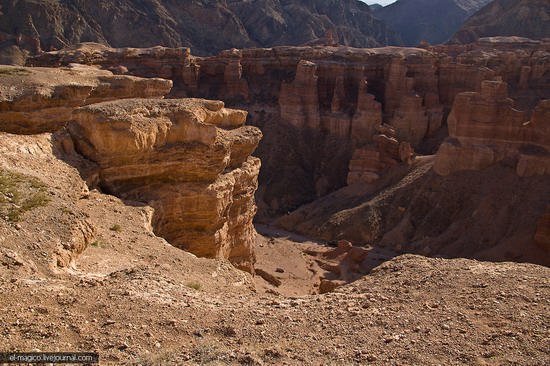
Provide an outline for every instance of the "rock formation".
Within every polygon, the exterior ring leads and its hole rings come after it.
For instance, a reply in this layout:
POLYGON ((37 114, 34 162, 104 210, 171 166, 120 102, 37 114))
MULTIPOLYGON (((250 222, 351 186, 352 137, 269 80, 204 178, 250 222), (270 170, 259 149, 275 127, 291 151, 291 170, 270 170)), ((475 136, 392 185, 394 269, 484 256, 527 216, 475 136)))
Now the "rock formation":
POLYGON ((375 100, 375 95, 368 93, 368 83, 365 77, 359 83, 357 106, 352 118, 351 125, 351 133, 350 135, 354 146, 360 146, 369 143, 378 131, 378 129, 382 124, 382 115, 381 104, 375 100))
MULTIPOLYGON (((350 161, 353 167, 351 176, 362 170, 379 146, 373 139, 383 123, 394 129, 397 145, 391 148, 393 165, 388 159, 383 166, 401 166, 404 161, 398 152, 401 142, 408 142, 411 146, 403 145, 403 155, 414 155, 412 148, 420 154, 434 154, 446 136, 447 118, 456 97, 461 92, 481 92, 482 81, 501 77, 510 87, 509 95, 516 101, 516 108, 530 114, 542 100, 549 99, 547 42, 515 39, 482 39, 478 43, 466 46, 458 45, 426 46, 426 48, 401 48, 357 49, 345 47, 276 47, 269 49, 231 49, 211 57, 193 57, 187 49, 113 49, 86 44, 44 54, 29 60, 35 66, 67 65, 72 62, 92 63, 105 69, 141 76, 151 76, 169 69, 174 86, 170 95, 224 100, 226 105, 249 111, 249 124, 260 127, 266 136, 255 153, 263 162, 258 199, 261 214, 277 215, 289 212, 304 204, 337 190, 348 183, 350 161)), ((382 169, 383 175, 391 170, 382 169)))
POLYGON ((387 24, 400 35, 405 45, 410 46, 417 46, 422 41, 426 41, 432 44, 443 43, 459 29, 465 19, 490 2, 492 0, 399 0, 387 6, 373 10, 373 14, 387 24))
POLYGON ((80 108, 74 112, 76 121, 68 126, 77 151, 100 166, 100 185, 107 191, 127 200, 145 202, 155 209, 152 223, 156 234, 165 238, 172 244, 202 257, 217 258, 227 258, 239 268, 252 272, 254 263, 253 244, 255 236, 252 220, 256 211, 254 197, 261 160, 250 156, 261 138, 261 133, 257 128, 243 125, 246 118, 246 112, 224 108, 223 102, 188 99, 152 100, 144 99, 129 99, 119 101, 100 103, 80 108))
POLYGON ((91 41, 114 47, 151 47, 159 45, 170 47, 191 47, 196 54, 212 54, 234 47, 269 47, 275 45, 299 45, 325 36, 327 31, 331 31, 337 43, 358 47, 371 47, 390 44, 399 45, 401 40, 379 20, 373 17, 367 4, 353 0, 338 1, 316 0, 305 2, 299 0, 283 1, 258 1, 254 2, 215 0, 205 2, 196 0, 182 2, 165 0, 149 2, 134 0, 111 1, 101 0, 92 2, 80 0, 38 2, 29 0, 1 0, 0 5, 0 49, 9 50, 11 46, 34 54, 61 48, 80 42, 91 41))
POLYGON ((316 129, 320 128, 320 117, 318 87, 317 83, 318 79, 316 75, 316 66, 313 62, 301 61, 298 65, 295 78, 291 83, 287 82, 282 82, 279 103, 281 110, 281 118, 297 128, 311 128, 316 129))
POLYGON ((399 142, 395 137, 395 130, 389 126, 385 125, 378 128, 378 134, 372 137, 373 142, 355 150, 349 165, 349 173, 347 179, 347 184, 352 185, 358 183, 367 185, 376 182, 383 173, 402 162, 409 164, 414 157, 414 150, 409 142, 399 142))
POLYGON ((154 98, 160 98, 169 93, 173 83, 169 80, 154 78, 145 79, 132 76, 115 76, 111 72, 98 70, 90 67, 77 67, 61 69, 35 68, 29 68, 2 66, 0 70, 0 81, 2 85, 0 89, 0 131, 21 134, 33 134, 57 131, 73 119, 73 110, 80 106, 99 102, 133 97, 154 98))
POLYGON ((548 38, 550 35, 550 3, 546 0, 495 0, 485 7, 479 10, 468 19, 451 39, 450 43, 466 44, 475 42, 482 37, 507 36, 516 36, 537 39, 548 38))
POLYGON ((549 44, 547 41, 539 41, 516 37, 489 37, 480 39, 475 43, 464 45, 448 45, 427 47, 434 52, 440 52, 448 54, 450 58, 441 63, 439 72, 440 88, 440 96, 442 103, 449 105, 458 92, 472 91, 481 92, 481 80, 492 80, 496 78, 500 78, 509 85, 508 91, 509 95, 516 103, 518 109, 529 111, 533 110, 541 100, 550 99, 550 90, 547 86, 550 81, 550 75, 547 71, 550 66, 550 60, 547 56, 549 44))
POLYGON ((513 108, 513 100, 508 98, 507 91, 507 84, 500 81, 482 81, 481 93, 471 92, 462 93, 457 96, 448 120, 449 130, 449 139, 440 146, 434 165, 434 170, 440 175, 449 175, 455 172, 465 170, 480 170, 505 159, 513 159, 517 161, 517 173, 521 176, 530 176, 540 174, 546 174, 550 172, 550 136, 548 126, 548 118, 550 106, 550 100, 542 101, 533 113, 530 122, 526 113, 513 108))

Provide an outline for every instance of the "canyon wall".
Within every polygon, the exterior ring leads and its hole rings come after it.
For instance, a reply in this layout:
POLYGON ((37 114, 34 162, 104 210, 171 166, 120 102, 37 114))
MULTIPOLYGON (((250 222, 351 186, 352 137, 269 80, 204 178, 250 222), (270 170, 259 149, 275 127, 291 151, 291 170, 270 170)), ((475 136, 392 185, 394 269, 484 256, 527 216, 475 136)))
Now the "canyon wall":
POLYGON ((255 153, 263 162, 258 195, 260 218, 281 215, 352 183, 370 184, 394 168, 408 165, 415 154, 434 154, 447 134, 447 117, 458 94, 464 92, 481 92, 483 80, 505 80, 519 108, 529 114, 544 99, 550 99, 548 92, 548 42, 513 39, 482 39, 478 43, 467 46, 438 46, 423 48, 403 48, 357 49, 346 47, 276 47, 268 49, 231 49, 211 57, 193 57, 188 49, 112 49, 92 44, 82 44, 61 51, 46 53, 29 61, 34 65, 66 65, 74 62, 95 64, 111 71, 149 77, 159 75, 172 78, 174 85, 171 95, 224 100, 226 105, 249 111, 248 123, 260 127, 265 136, 255 153))
POLYGON ((104 190, 127 200, 144 202, 155 209, 152 224, 156 234, 168 240, 171 244, 202 257, 217 258, 226 258, 243 270, 253 271, 254 258, 253 245, 255 234, 252 220, 256 211, 254 197, 260 165, 259 159, 250 156, 261 138, 261 133, 256 127, 244 126, 247 113, 237 110, 225 109, 222 102, 188 99, 153 100, 139 99, 130 99, 101 103, 83 107, 75 111, 76 122, 68 127, 77 151, 99 165, 100 184, 104 190))
POLYGON ((150 223, 155 233, 175 246, 202 257, 227 259, 240 269, 253 272, 255 259, 253 245, 256 235, 252 222, 256 209, 254 197, 261 160, 251 156, 262 135, 258 128, 244 125, 247 112, 224 108, 224 102, 194 99, 161 99, 171 90, 171 80, 120 75, 114 75, 108 71, 80 65, 57 69, 12 67, 0 67, 0 78, 4 87, 0 89, 0 131, 25 135, 47 133, 54 150, 65 151, 58 156, 76 167, 91 188, 97 187, 126 201, 131 205, 149 205, 155 209, 150 223))
POLYGON ((446 176, 462 170, 479 170, 507 159, 515 161, 517 165, 517 174, 521 176, 528 176, 550 173, 550 126, 548 125, 550 113, 550 100, 542 101, 532 113, 530 120, 526 112, 514 109, 514 101, 507 96, 507 84, 500 81, 483 81, 480 93, 472 92, 461 93, 456 98, 448 120, 449 130, 449 137, 441 146, 436 156, 434 169, 438 174, 446 176))

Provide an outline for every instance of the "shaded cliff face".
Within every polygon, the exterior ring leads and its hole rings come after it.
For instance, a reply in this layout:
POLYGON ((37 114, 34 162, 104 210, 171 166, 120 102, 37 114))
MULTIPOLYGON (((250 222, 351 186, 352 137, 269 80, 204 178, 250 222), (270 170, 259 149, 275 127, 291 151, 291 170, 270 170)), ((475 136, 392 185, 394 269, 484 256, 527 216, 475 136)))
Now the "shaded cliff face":
POLYGON ((187 94, 211 98, 215 95, 223 96, 226 101, 250 112, 250 123, 261 128, 265 137, 255 154, 262 160, 259 195, 260 217, 284 214, 327 194, 347 184, 350 162, 357 149, 369 150, 366 154, 355 155, 373 157, 373 164, 363 164, 355 159, 352 180, 373 178, 386 167, 398 165, 402 162, 399 152, 400 143, 405 142, 417 147, 431 131, 436 131, 441 123, 443 107, 431 91, 437 89, 436 64, 438 60, 434 54, 418 49, 295 48, 285 47, 270 49, 255 49, 222 53, 218 56, 195 60, 184 73, 194 75, 199 71, 198 78, 188 78, 181 87, 187 94), (383 124, 388 124, 393 132, 380 133, 383 124))
POLYGON ((405 45, 410 46, 416 46, 422 41, 426 41, 432 44, 438 44, 447 41, 460 27, 466 18, 492 0, 400 0, 383 8, 374 10, 373 14, 378 18, 385 22, 388 26, 399 34, 405 45))
POLYGON ((92 41, 115 47, 150 47, 159 45, 173 47, 188 46, 197 54, 211 54, 233 47, 266 47, 274 45, 297 45, 324 37, 329 30, 333 32, 334 40, 343 44, 359 47, 370 47, 392 44, 400 44, 399 38, 380 21, 372 16, 369 8, 366 4, 353 0, 335 2, 326 0, 303 1, 297 0, 261 0, 252 2, 219 0, 211 1, 194 0, 176 1, 165 0, 157 1, 120 0, 115 2, 106 0, 94 1, 76 0, 60 1, 1 0, 0 5, 0 48, 4 49, 1 59, 8 60, 10 55, 15 60, 22 57, 9 47, 16 46, 35 54, 41 50, 49 51, 52 47, 58 49, 80 42, 92 41))
POLYGON ((481 37, 508 36, 518 36, 533 39, 550 38, 550 3, 546 0, 496 0, 491 3, 477 12, 469 18, 451 40, 452 43, 461 43, 465 44, 474 42, 481 37))

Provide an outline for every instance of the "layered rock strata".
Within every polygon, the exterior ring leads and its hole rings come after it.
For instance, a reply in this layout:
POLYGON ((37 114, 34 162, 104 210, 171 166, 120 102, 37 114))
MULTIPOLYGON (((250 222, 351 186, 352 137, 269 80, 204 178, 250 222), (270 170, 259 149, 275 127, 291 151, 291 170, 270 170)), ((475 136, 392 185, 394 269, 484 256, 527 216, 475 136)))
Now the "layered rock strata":
POLYGON ((498 78, 507 83, 509 96, 516 101, 518 109, 532 111, 541 100, 550 99, 550 73, 546 72, 550 69, 550 42, 542 40, 540 41, 517 37, 486 37, 467 45, 444 45, 429 47, 432 52, 445 53, 450 57, 441 65, 440 78, 440 98, 445 105, 452 104, 454 97, 459 92, 473 91, 480 92, 481 80, 491 80, 498 78), (477 68, 477 72, 471 72, 477 68))
MULTIPOLYGON (((447 117, 457 94, 464 92, 481 92, 482 81, 500 78, 508 84, 518 109, 530 113, 543 99, 548 99, 549 68, 548 43, 543 41, 500 40, 486 39, 470 46, 439 46, 420 48, 403 48, 357 49, 346 47, 276 47, 269 49, 230 49, 212 57, 194 57, 184 52, 180 60, 160 56, 171 53, 160 49, 131 51, 144 56, 135 59, 115 57, 121 68, 136 75, 146 76, 167 68, 171 70, 174 83, 172 95, 224 100, 227 105, 248 110, 250 124, 260 127, 266 135, 255 154, 262 159, 264 169, 260 177, 259 198, 271 214, 281 214, 345 186, 350 172, 348 168, 356 150, 377 150, 373 139, 378 133, 378 127, 385 124, 394 129, 396 141, 410 143, 415 150, 424 154, 434 154, 446 134, 447 117), (140 66, 146 64, 156 66, 145 69, 140 66)), ((93 46, 82 45, 72 49, 48 53, 31 60, 36 65, 66 64, 79 59, 76 54, 93 46)), ((124 50, 96 50, 89 59, 106 69, 114 68, 108 53, 120 55, 124 50)), ((364 153, 356 152, 363 161, 364 153)))
POLYGON ((182 65, 189 65, 192 58, 189 48, 169 48, 160 46, 149 48, 111 48, 101 44, 88 42, 68 46, 60 52, 49 52, 41 54, 38 58, 28 60, 27 65, 32 66, 43 66, 56 67, 74 64, 93 65, 100 65, 102 69, 108 70, 116 74, 126 74, 149 78, 156 77, 175 80, 184 77, 182 73, 182 65))
POLYGON ((130 99, 101 103, 80 108, 75 111, 75 122, 68 126, 77 151, 100 166, 100 185, 107 191, 127 200, 145 202, 155 209, 152 225, 156 234, 165 238, 172 244, 202 257, 217 258, 227 258, 239 268, 252 272, 254 260, 253 246, 255 231, 252 222, 256 209, 254 197, 261 160, 250 156, 260 141, 261 133, 256 127, 244 126, 247 112, 224 108, 223 102, 191 99, 151 100, 147 99, 130 99))
POLYGON ((347 179, 347 184, 351 185, 359 183, 366 185, 376 182, 382 174, 401 163, 409 164, 413 161, 415 153, 413 148, 409 142, 399 142, 396 138, 394 129, 386 125, 378 127, 378 133, 373 138, 371 143, 355 150, 349 165, 349 173, 347 179))
POLYGON ((99 102, 133 97, 152 98, 161 98, 169 92, 173 81, 155 78, 148 79, 124 75, 125 76, 113 75, 111 72, 90 67, 81 66, 57 69, 2 66, 0 70, 0 131, 19 134, 34 134, 57 131, 73 119, 73 111, 77 107, 99 102))
POLYGON ((479 170, 506 159, 511 159, 517 162, 516 173, 521 176, 530 176, 550 173, 550 130, 548 125, 550 109, 550 100, 542 101, 533 113, 529 121, 527 113, 514 109, 514 101, 507 96, 507 84, 500 81, 483 81, 480 93, 472 92, 462 93, 457 96, 448 120, 449 128, 449 139, 442 144, 436 156, 434 169, 438 174, 446 176, 458 171, 469 170, 479 170))

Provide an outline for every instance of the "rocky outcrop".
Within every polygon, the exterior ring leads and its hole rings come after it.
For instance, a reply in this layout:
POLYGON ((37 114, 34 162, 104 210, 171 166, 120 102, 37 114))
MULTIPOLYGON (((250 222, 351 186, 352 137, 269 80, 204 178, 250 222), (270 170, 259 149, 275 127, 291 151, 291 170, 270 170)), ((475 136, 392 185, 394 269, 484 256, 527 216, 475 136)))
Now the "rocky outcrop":
POLYGON ((507 36, 516 36, 537 39, 548 38, 550 35, 550 5, 547 0, 495 0, 471 16, 451 39, 449 43, 462 44, 466 44, 475 42, 482 37, 507 36))
POLYGON ((112 48, 97 43, 87 42, 77 44, 64 48, 62 52, 50 52, 41 54, 39 58, 32 58, 27 61, 27 66, 44 66, 53 67, 66 66, 74 64, 92 65, 100 65, 104 69, 120 75, 125 74, 142 77, 152 78, 157 77, 167 79, 178 80, 186 77, 185 73, 186 69, 182 69, 182 65, 189 66, 191 62, 190 48, 169 48, 160 46, 149 48, 112 48))
POLYGON ((547 124, 550 105, 548 100, 541 102, 534 112, 529 122, 526 113, 513 108, 514 102, 507 96, 507 84, 500 81, 482 81, 481 93, 472 92, 462 93, 457 96, 448 120, 449 130, 449 140, 443 143, 438 151, 434 165, 434 169, 438 174, 446 176, 458 171, 467 170, 479 170, 506 159, 514 159, 517 163, 517 173, 521 176, 530 176, 540 174, 547 174, 550 160, 550 136, 547 124))
POLYGON ((373 142, 355 150, 349 165, 349 173, 347 179, 347 185, 359 184, 368 185, 377 181, 385 172, 401 163, 410 164, 414 158, 414 150, 409 142, 399 142, 395 137, 395 130, 389 126, 385 125, 378 128, 379 133, 372 137, 373 142))
POLYGON ((0 81, 2 85, 0 89, 0 131, 19 134, 33 134, 57 131, 73 119, 73 112, 76 107, 99 102, 133 97, 154 98, 160 98, 169 93, 172 86, 172 81, 155 78, 145 79, 132 76, 116 76, 108 71, 102 71, 95 68, 82 66, 60 69, 34 68, 3 66, 0 70, 0 81))
POLYGON ((547 86, 550 82, 550 74, 546 71, 550 68, 549 47, 548 41, 540 41, 517 37, 489 37, 480 39, 475 43, 464 45, 445 45, 428 47, 432 52, 445 53, 451 57, 441 63, 439 72, 440 94, 441 101, 446 105, 452 102, 457 93, 468 91, 481 92, 481 80, 491 80, 499 78, 508 84, 508 92, 519 110, 532 111, 541 100, 550 99, 550 90, 547 86))
POLYGON ((399 45, 401 40, 379 20, 373 17, 367 4, 353 0, 338 1, 316 0, 305 2, 298 0, 281 0, 251 2, 216 0, 206 2, 197 0, 181 2, 164 0, 154 1, 123 0, 115 2, 104 0, 94 1, 72 0, 61 2, 55 1, 1 0, 0 5, 0 36, 1 48, 17 47, 33 54, 62 48, 80 42, 91 41, 114 47, 153 47, 158 45, 170 47, 191 47, 196 54, 212 54, 234 47, 269 47, 275 45, 298 45, 324 37, 327 31, 331 31, 337 43, 358 47, 371 47, 390 44, 399 45))
MULTIPOLYGON (((420 144, 426 135, 429 129, 433 132, 437 130, 441 125, 442 115, 442 108, 439 103, 439 97, 433 91, 437 79, 435 75, 436 69, 428 64, 417 71, 419 75, 415 75, 421 83, 424 82, 428 88, 423 97, 414 87, 415 77, 407 76, 407 73, 414 73, 415 69, 413 65, 406 67, 401 60, 397 59, 389 67, 387 80, 385 84, 385 112, 388 117, 388 124, 395 128, 397 137, 410 143, 416 146, 420 144), (430 108, 430 115, 428 116, 426 107, 430 108), (426 83, 426 79, 432 79, 426 83)), ((420 91, 427 89, 425 88, 419 88, 420 91)))
POLYGON ((320 117, 318 87, 318 78, 316 75, 316 64, 306 61, 300 61, 297 67, 296 76, 292 82, 282 82, 279 103, 281 111, 281 118, 297 128, 311 128, 315 129, 320 128, 320 117))
POLYGON ((383 21, 387 24, 400 35, 405 45, 410 46, 416 46, 422 41, 426 41, 432 44, 442 43, 448 40, 460 27, 464 21, 469 16, 490 2, 492 0, 399 0, 387 6, 373 10, 374 15, 383 21))
POLYGON ((68 126, 77 151, 100 166, 100 184, 103 189, 127 200, 145 202, 155 209, 153 225, 156 234, 165 238, 172 244, 203 257, 228 259, 241 269, 252 271, 254 261, 253 244, 255 236, 252 220, 256 210, 254 199, 260 165, 259 159, 250 156, 261 138, 261 133, 256 127, 244 126, 246 112, 237 110, 225 109, 223 102, 189 99, 153 100, 143 99, 130 99, 101 103, 80 108, 75 111, 75 122, 68 126))

